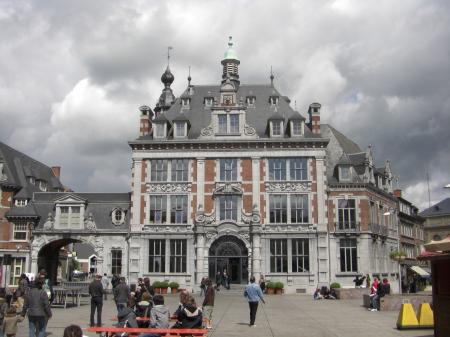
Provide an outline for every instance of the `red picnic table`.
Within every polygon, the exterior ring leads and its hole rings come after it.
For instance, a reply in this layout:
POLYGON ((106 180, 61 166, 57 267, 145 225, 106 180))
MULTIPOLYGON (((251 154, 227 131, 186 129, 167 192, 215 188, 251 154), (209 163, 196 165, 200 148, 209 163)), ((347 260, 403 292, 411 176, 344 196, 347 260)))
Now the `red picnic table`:
POLYGON ((205 329, 171 329, 149 328, 131 328, 109 327, 90 327, 85 330, 89 332, 100 333, 104 333, 106 337, 108 337, 115 333, 121 333, 125 332, 132 335, 137 335, 145 333, 159 334, 163 336, 170 335, 183 335, 206 336, 209 330, 205 329))

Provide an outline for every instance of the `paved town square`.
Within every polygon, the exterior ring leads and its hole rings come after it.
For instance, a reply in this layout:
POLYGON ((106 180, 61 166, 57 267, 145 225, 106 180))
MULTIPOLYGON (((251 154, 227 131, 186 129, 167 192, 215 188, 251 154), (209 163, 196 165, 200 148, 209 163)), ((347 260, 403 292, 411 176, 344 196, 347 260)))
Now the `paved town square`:
MULTIPOLYGON (((400 331, 396 329, 397 312, 392 311, 380 312, 370 312, 361 306, 362 300, 324 300, 314 301, 312 296, 299 294, 266 296, 266 305, 260 304, 257 314, 256 327, 249 328, 249 312, 248 305, 243 296, 236 291, 231 290, 231 293, 219 292, 216 296, 214 315, 213 328, 208 335, 212 337, 242 336, 277 337, 300 336, 311 337, 350 337, 354 336, 375 337, 405 336, 412 337, 425 337, 432 336, 432 330, 410 330, 400 331)), ((62 336, 64 328, 70 324, 78 324, 84 329, 88 327, 90 307, 87 303, 80 307, 60 308, 53 308, 53 316, 48 325, 47 334, 51 336, 62 336)), ((116 312, 114 303, 111 296, 104 303, 102 319, 104 326, 111 326, 115 323, 112 319, 116 312)), ((178 296, 168 294, 165 298, 169 308, 173 313, 178 303, 178 296)), ((28 324, 27 320, 20 324, 17 337, 28 337, 28 324)), ((86 336, 97 336, 96 334, 84 332, 86 336)), ((197 294, 197 302, 201 303, 197 294)))

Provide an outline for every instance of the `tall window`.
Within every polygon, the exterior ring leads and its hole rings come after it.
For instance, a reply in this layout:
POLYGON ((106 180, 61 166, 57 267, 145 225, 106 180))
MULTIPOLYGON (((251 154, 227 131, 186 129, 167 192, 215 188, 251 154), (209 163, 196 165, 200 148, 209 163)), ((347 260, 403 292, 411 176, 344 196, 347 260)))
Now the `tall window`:
POLYGON ((159 182, 163 182, 167 181, 167 160, 151 160, 150 163, 150 175, 151 181, 159 182))
POLYGON ((221 133, 227 133, 227 115, 221 114, 222 115, 218 115, 218 132, 221 133))
POLYGON ((283 273, 287 272, 287 239, 270 239, 270 271, 274 273, 283 273))
POLYGON ((297 195, 295 194, 290 196, 291 202, 291 207, 290 211, 291 215, 291 223, 307 223, 309 222, 308 199, 308 195, 297 195))
POLYGON ((122 273, 122 250, 118 249, 112 249, 111 252, 111 273, 114 275, 121 275, 122 273))
POLYGON ((80 219, 81 221, 80 214, 80 206, 60 206, 59 224, 59 228, 63 229, 71 227, 74 228, 79 228, 81 224, 80 219))
POLYGON ((237 181, 237 159, 221 159, 220 162, 220 180, 223 181, 237 181))
POLYGON ((175 240, 170 240, 170 273, 186 273, 186 257, 187 253, 186 244, 187 241, 183 239, 179 239, 175 240))
POLYGON ((186 195, 172 195, 171 197, 170 195, 171 211, 171 215, 170 213, 171 219, 171 223, 187 223, 187 214, 188 200, 188 196, 186 195))
POLYGON ((172 181, 181 182, 189 181, 188 180, 188 171, 189 165, 188 167, 189 161, 186 159, 181 159, 179 160, 172 160, 171 163, 171 175, 172 181))
POLYGON ((165 240, 161 239, 157 239, 153 240, 149 240, 149 266, 148 270, 150 273, 165 272, 165 240))
POLYGON ((282 121, 280 120, 273 120, 272 123, 272 135, 274 136, 278 136, 282 135, 282 121))
POLYGON ((307 159, 305 158, 291 158, 289 159, 290 167, 290 180, 307 180, 308 175, 307 172, 307 159))
POLYGON ((295 121, 292 121, 292 135, 294 135, 298 136, 302 134, 301 125, 301 121, 297 120, 293 120, 295 121))
POLYGON ((338 213, 339 229, 355 229, 356 227, 356 218, 355 203, 355 199, 339 199, 338 202, 338 213))
POLYGON ((292 272, 305 272, 309 271, 309 239, 292 239, 292 272))
POLYGON ((151 195, 150 198, 150 223, 164 223, 167 221, 166 212, 166 206, 167 208, 166 201, 166 196, 158 195, 151 195))
POLYGON ((176 122, 175 125, 175 136, 178 137, 185 137, 186 135, 186 123, 184 122, 176 122))
POLYGON ((341 272, 357 272, 358 268, 357 263, 357 252, 356 239, 340 239, 340 264, 341 272))
POLYGON ((287 196, 285 195, 270 195, 269 198, 269 212, 270 222, 273 223, 287 223, 287 196))
POLYGON ((14 223, 13 232, 14 233, 13 236, 14 240, 23 241, 27 240, 27 223, 22 221, 16 223, 14 223))
POLYGON ((25 258, 20 257, 16 257, 11 259, 11 264, 10 285, 18 285, 19 281, 20 275, 25 272, 25 258))
POLYGON ((269 180, 278 181, 282 180, 286 180, 286 160, 282 158, 277 158, 273 159, 269 159, 269 180))
POLYGON ((238 201, 238 197, 234 195, 227 195, 223 196, 219 196, 219 212, 220 220, 230 220, 237 221, 237 214, 238 206, 237 208, 238 201))
POLYGON ((239 133, 239 115, 235 114, 231 114, 230 117, 230 133, 239 133))

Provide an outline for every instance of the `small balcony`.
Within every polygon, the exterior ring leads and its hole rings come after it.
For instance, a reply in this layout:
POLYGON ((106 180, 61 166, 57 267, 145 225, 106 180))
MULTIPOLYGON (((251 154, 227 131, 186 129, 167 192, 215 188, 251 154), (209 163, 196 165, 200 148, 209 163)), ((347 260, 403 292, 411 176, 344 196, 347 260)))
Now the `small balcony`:
POLYGON ((376 241, 379 237, 383 242, 387 239, 388 233, 388 227, 375 223, 371 223, 369 226, 373 240, 376 241))
POLYGON ((360 235, 361 230, 360 229, 360 223, 353 222, 349 222, 341 223, 343 222, 339 222, 334 224, 334 234, 337 235, 351 236, 352 235, 360 235))

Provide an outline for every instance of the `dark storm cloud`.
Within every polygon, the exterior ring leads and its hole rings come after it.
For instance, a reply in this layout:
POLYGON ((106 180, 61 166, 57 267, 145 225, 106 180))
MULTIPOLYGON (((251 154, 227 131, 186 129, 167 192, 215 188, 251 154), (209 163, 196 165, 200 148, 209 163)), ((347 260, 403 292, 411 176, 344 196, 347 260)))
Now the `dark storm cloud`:
POLYGON ((242 83, 268 83, 271 65, 274 70, 276 87, 284 94, 289 96, 300 112, 305 113, 310 102, 320 101, 323 105, 322 121, 333 125, 363 146, 373 145, 377 164, 381 166, 389 158, 407 197, 420 206, 427 205, 426 172, 430 174, 433 201, 444 197, 442 186, 450 182, 448 171, 449 163, 450 87, 450 48, 449 3, 445 1, 294 1, 278 3, 267 1, 184 2, 176 1, 16 1, 0 2, 0 119, 0 139, 50 165, 59 163, 63 168, 63 178, 66 184, 79 191, 125 191, 130 189, 130 151, 126 142, 138 134, 138 108, 141 104, 154 105, 161 91, 160 77, 166 66, 167 45, 174 46, 170 66, 175 76, 173 88, 178 96, 186 86, 189 65, 194 84, 219 83, 221 76, 220 61, 226 48, 228 35, 232 35, 241 61, 240 74, 242 83))

